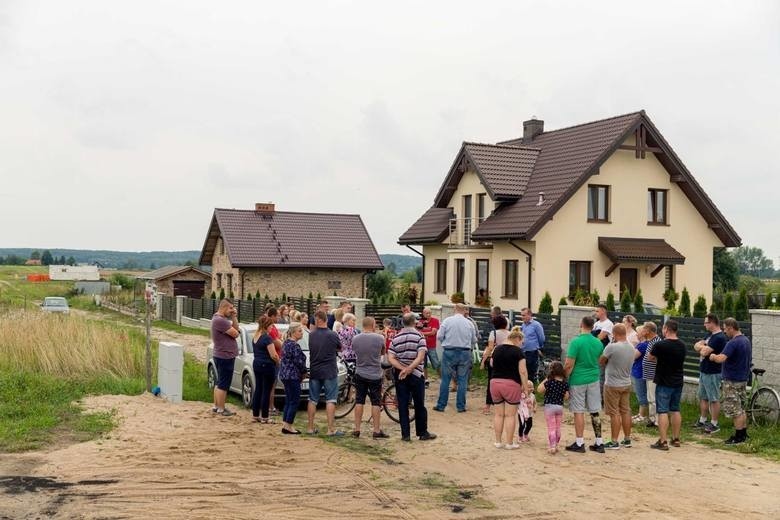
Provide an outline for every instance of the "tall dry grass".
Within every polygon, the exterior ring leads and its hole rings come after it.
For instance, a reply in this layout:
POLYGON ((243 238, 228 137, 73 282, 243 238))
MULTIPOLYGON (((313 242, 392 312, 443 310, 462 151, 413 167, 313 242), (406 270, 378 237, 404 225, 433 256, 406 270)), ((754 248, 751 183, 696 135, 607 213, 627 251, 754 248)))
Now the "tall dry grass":
POLYGON ((13 310, 5 313, 0 313, 0 369, 39 373, 67 377, 95 376, 136 377, 143 373, 144 338, 138 332, 119 328, 113 325, 92 320, 73 314, 66 316, 13 310))

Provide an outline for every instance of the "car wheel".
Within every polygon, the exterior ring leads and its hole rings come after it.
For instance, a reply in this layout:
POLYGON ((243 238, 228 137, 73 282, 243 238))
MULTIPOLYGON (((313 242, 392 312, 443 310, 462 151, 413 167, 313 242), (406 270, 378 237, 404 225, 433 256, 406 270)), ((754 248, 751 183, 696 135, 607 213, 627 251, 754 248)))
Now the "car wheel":
POLYGON ((208 387, 213 390, 215 388, 217 380, 217 374, 216 369, 214 365, 210 364, 207 370, 207 375, 208 387))
POLYGON ((251 378, 248 373, 244 373, 242 380, 242 399, 245 407, 250 408, 252 403, 253 389, 254 391, 253 384, 251 378))

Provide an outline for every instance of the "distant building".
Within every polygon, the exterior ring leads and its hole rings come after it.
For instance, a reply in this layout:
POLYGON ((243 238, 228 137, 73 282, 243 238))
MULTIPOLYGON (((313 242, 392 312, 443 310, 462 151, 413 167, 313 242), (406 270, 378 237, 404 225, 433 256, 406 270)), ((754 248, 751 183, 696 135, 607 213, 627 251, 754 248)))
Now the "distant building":
POLYGON ((207 285, 211 278, 211 274, 190 266, 166 266, 140 275, 136 279, 152 281, 155 283, 158 292, 171 296, 188 296, 194 298, 203 298, 207 285))
POLYGON ((49 278, 54 281, 77 280, 94 281, 101 280, 97 266, 89 266, 49 265, 49 278))
POLYGON ((40 259, 28 259, 25 263, 26 266, 40 266, 42 265, 40 259))
POLYGON ((202 251, 199 264, 212 266, 211 290, 218 294, 222 288, 227 296, 232 293, 237 299, 258 293, 275 297, 285 294, 292 296, 305 296, 311 293, 315 294, 359 297, 365 295, 365 276, 384 267, 371 239, 359 215, 287 212, 275 211, 274 204, 256 204, 255 210, 215 209, 202 251))

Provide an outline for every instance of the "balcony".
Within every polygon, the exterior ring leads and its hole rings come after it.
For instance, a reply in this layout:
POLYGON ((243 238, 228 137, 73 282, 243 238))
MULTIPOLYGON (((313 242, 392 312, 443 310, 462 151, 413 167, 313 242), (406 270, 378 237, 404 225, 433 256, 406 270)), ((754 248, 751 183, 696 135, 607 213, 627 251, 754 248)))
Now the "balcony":
POLYGON ((492 242, 487 242, 479 241, 472 239, 472 233, 485 218, 473 217, 468 218, 453 218, 449 220, 449 233, 448 244, 450 248, 457 248, 472 247, 477 248, 492 247, 492 242))

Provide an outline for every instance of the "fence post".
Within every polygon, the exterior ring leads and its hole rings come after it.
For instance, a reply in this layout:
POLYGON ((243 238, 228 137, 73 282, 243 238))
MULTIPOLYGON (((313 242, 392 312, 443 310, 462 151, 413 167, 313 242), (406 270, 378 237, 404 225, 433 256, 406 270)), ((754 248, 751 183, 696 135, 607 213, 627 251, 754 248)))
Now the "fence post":
POLYGON ((181 320, 183 313, 184 308, 184 304, 186 296, 176 296, 175 322, 181 326, 181 320))

